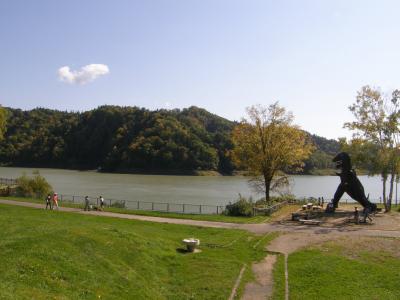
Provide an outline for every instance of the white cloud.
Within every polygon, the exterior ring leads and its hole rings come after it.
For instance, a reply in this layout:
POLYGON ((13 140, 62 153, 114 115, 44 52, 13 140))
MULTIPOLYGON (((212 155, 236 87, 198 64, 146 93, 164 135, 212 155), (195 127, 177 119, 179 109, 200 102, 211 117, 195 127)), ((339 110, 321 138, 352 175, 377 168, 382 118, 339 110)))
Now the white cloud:
POLYGON ((64 66, 58 69, 58 75, 60 80, 72 84, 85 84, 91 82, 100 76, 105 75, 109 73, 109 69, 107 65, 101 64, 88 64, 90 65, 83 66, 80 70, 72 71, 69 66, 64 66))

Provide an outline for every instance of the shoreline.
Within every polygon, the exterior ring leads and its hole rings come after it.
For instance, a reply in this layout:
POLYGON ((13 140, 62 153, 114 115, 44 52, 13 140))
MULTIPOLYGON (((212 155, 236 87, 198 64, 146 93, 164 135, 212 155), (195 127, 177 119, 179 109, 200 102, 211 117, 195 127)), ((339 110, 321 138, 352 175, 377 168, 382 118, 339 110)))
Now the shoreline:
MULTIPOLYGON (((15 168, 44 169, 53 169, 74 171, 83 172, 94 172, 104 174, 121 174, 144 175, 151 175, 192 176, 229 177, 234 177, 239 176, 246 177, 246 172, 242 171, 234 170, 231 174, 221 173, 215 170, 156 170, 134 169, 117 169, 113 171, 97 169, 68 167, 62 166, 52 166, 22 165, 18 165, 0 164, 0 167, 11 168, 15 168)), ((305 173, 287 174, 289 176, 336 176, 335 169, 317 169, 309 173, 305 173)), ((357 170, 357 175, 367 175, 367 172, 361 170, 357 170)))

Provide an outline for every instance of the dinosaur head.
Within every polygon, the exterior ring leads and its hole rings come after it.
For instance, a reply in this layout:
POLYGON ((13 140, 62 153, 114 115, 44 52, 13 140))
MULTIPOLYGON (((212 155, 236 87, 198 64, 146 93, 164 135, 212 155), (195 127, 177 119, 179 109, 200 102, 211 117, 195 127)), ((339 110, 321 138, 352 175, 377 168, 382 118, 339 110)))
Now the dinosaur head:
POLYGON ((351 162, 350 156, 345 152, 341 152, 334 157, 332 161, 336 164, 336 168, 342 171, 340 172, 342 173, 345 171, 350 171, 352 167, 351 162))

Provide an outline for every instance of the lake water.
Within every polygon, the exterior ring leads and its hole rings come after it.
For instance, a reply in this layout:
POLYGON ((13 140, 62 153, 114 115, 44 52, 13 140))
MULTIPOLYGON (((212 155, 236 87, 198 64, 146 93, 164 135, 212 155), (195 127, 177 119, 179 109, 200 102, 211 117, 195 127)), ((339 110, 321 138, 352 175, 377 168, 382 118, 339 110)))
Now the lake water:
MULTIPOLYGON (((219 205, 224 206, 238 198, 239 193, 245 196, 252 196, 256 199, 261 198, 249 186, 246 178, 239 176, 186 176, 152 175, 116 174, 99 173, 94 171, 81 171, 54 169, 38 169, 59 194, 76 195, 87 195, 95 197, 101 195, 106 198, 136 201, 211 205, 219 205)), ((340 179, 336 176, 302 176, 291 176, 291 192, 298 197, 323 197, 327 200, 332 198, 340 179)), ((380 177, 358 176, 371 200, 379 201, 382 187, 380 177)), ((0 177, 15 178, 24 173, 31 174, 34 169, 28 168, 18 168, 0 167, 0 177)), ((346 193, 342 199, 350 199, 346 193)))

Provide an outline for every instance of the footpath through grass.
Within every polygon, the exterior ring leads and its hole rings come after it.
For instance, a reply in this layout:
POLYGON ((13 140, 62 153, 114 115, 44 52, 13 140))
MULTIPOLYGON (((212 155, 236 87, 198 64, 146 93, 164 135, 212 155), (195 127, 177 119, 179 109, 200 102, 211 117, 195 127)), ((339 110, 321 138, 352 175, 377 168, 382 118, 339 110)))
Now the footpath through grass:
MULTIPOLYGON (((250 266, 253 261, 262 259, 265 255, 264 249, 267 242, 272 239, 273 235, 266 238, 256 236, 244 231, 164 224, 82 215, 72 213, 40 210, 6 205, 0 205, 0 299, 193 299, 227 299, 243 264, 250 266), (201 240, 200 253, 189 254, 184 251, 180 240, 187 237, 195 237, 201 240)), ((253 277, 248 266, 241 286, 253 277)))
POLYGON ((274 282, 273 287, 273 293, 271 299, 272 300, 281 300, 285 299, 285 274, 284 255, 279 253, 276 263, 274 264, 273 275, 274 282))
MULTIPOLYGON (((249 223, 263 223, 267 222, 272 218, 269 216, 240 217, 222 215, 220 214, 184 214, 168 212, 163 212, 140 210, 134 210, 121 208, 109 207, 105 207, 104 211, 127 214, 161 217, 169 218, 184 219, 219 222, 244 224, 249 223)), ((19 197, 1 197, 2 199, 19 201, 44 204, 44 200, 40 199, 29 198, 19 197)), ((59 201, 60 206, 69 207, 82 208, 82 210, 85 205, 68 202, 59 201)))
MULTIPOLYGON (((289 256, 288 264, 289 272, 289 290, 291 299, 385 299, 400 299, 400 258, 398 250, 400 245, 400 239, 374 238, 349 238, 344 240, 330 242, 318 247, 311 248, 297 252, 289 256)), ((274 281, 281 280, 281 271, 277 271, 274 281)), ((278 268, 282 271, 282 266, 278 263, 278 268)))

